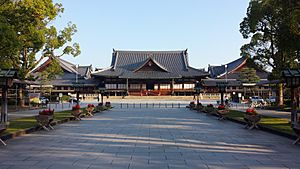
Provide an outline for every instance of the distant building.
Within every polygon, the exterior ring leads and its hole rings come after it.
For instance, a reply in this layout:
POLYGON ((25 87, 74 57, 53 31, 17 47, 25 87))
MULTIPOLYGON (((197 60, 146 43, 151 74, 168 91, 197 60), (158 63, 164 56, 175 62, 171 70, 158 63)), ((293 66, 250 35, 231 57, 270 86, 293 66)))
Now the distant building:
POLYGON ((210 75, 202 69, 197 69, 190 66, 188 60, 188 55, 187 50, 177 51, 125 51, 113 50, 112 59, 110 67, 98 71, 92 74, 93 77, 101 83, 104 83, 109 95, 118 96, 123 96, 127 95, 136 96, 149 96, 172 95, 193 95, 194 93, 195 82, 205 78, 210 75))
POLYGON ((238 99, 239 95, 243 97, 246 96, 252 96, 257 95, 265 97, 272 95, 272 90, 268 83, 268 79, 269 72, 263 70, 259 68, 253 63, 245 57, 242 57, 229 63, 223 65, 215 66, 209 65, 208 70, 210 75, 210 79, 204 79, 203 81, 204 91, 203 98, 219 98, 217 83, 220 82, 227 82, 228 86, 226 92, 228 95, 234 99, 238 99), (239 78, 242 68, 253 68, 256 70, 256 74, 260 79, 259 83, 251 84, 244 84, 239 81, 239 78))
MULTIPOLYGON (((96 90, 98 85, 98 82, 94 80, 91 76, 92 70, 92 65, 86 66, 77 65, 64 60, 60 58, 55 58, 59 64, 63 71, 63 72, 62 76, 57 76, 55 80, 50 81, 46 86, 47 87, 51 86, 51 91, 52 95, 58 96, 60 92, 63 95, 71 95, 75 97, 75 93, 77 92, 81 93, 80 96, 82 98, 93 98, 98 97, 96 90)), ((52 61, 53 60, 49 59, 42 64, 36 68, 33 72, 34 75, 43 71, 50 65, 52 61)), ((39 84, 35 85, 31 85, 30 88, 30 92, 37 92, 41 89, 41 85, 43 84, 39 84)))
MULTIPOLYGON (((99 98, 100 88, 106 90, 106 94, 112 96, 165 96, 169 95, 184 96, 195 95, 195 83, 198 81, 203 83, 200 99, 220 99, 219 90, 216 83, 223 82, 229 83, 226 89, 227 96, 237 100, 245 96, 252 96, 257 95, 265 97, 272 95, 272 91, 267 78, 269 73, 257 67, 246 58, 242 57, 229 63, 216 66, 208 65, 208 73, 203 69, 198 69, 194 68, 189 65, 187 50, 177 51, 127 51, 113 50, 111 64, 108 68, 93 70, 92 66, 83 66, 74 64, 57 57, 57 60, 64 72, 62 76, 59 76, 48 84, 51 88, 52 95, 59 95, 59 94, 75 96, 75 93, 79 92, 81 99, 95 99, 99 98), (243 84, 238 80, 241 70, 246 67, 251 68, 255 68, 257 76, 260 78, 260 82, 253 84, 243 84)), ((35 69, 34 73, 38 73, 44 71, 51 62, 51 58, 35 69)), ((37 82, 34 84, 30 85, 30 92, 39 92, 41 85, 37 82)))

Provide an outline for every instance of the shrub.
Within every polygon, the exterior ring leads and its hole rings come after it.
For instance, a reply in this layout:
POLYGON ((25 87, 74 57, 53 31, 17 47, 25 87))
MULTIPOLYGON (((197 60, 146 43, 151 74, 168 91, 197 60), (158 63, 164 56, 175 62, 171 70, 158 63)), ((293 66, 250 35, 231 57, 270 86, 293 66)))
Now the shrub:
POLYGON ((63 100, 61 101, 69 101, 70 97, 71 96, 65 95, 63 95, 61 99, 63 100))

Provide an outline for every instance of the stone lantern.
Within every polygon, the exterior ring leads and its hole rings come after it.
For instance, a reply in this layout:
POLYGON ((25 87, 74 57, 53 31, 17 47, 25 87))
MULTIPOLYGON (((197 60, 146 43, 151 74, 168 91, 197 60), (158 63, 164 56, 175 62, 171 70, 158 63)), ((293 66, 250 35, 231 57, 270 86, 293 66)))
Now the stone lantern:
POLYGON ((6 124, 8 121, 7 109, 7 105, 8 99, 7 100, 8 92, 8 88, 13 86, 13 79, 16 79, 17 77, 17 70, 13 69, 0 69, 0 85, 2 89, 2 101, 1 118, 0 123, 2 124, 6 124))
POLYGON ((291 125, 298 137, 294 142, 293 144, 297 144, 300 140, 300 122, 298 118, 299 118, 297 114, 297 89, 300 85, 300 69, 285 69, 287 70, 283 70, 282 75, 287 86, 287 87, 291 89, 291 125))
POLYGON ((201 83, 198 81, 196 81, 195 86, 194 88, 197 95, 197 105, 199 105, 199 95, 201 91, 202 87, 201 83))
POLYGON ((216 82, 216 86, 218 87, 219 91, 221 94, 221 105, 224 105, 224 92, 226 92, 226 89, 228 85, 228 82, 220 81, 221 82, 216 82))

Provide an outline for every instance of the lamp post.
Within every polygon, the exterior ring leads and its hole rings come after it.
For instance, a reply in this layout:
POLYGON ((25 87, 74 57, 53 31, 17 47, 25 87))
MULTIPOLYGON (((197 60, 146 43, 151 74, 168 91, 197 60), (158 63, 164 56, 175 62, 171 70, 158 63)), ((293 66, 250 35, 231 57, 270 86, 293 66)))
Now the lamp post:
POLYGON ((84 83, 76 82, 74 83, 73 84, 74 90, 76 93, 77 106, 78 104, 79 106, 79 94, 81 90, 84 86, 84 83))
POLYGON ((219 91, 221 94, 221 105, 224 105, 224 92, 226 92, 226 88, 228 84, 228 82, 222 82, 224 81, 220 82, 216 82, 216 86, 218 87, 219 91))
POLYGON ((98 89, 101 95, 101 104, 103 107, 104 104, 103 99, 104 93, 105 95, 106 88, 104 87, 99 87, 98 89))
POLYGON ((296 69, 290 70, 292 69, 287 69, 282 72, 282 76, 284 79, 286 83, 287 87, 291 88, 291 102, 292 100, 291 107, 291 123, 293 124, 297 123, 297 109, 296 111, 297 105, 297 89, 300 85, 300 69, 296 69))
POLYGON ((196 81, 194 89, 195 89, 197 96, 197 105, 199 105, 199 95, 201 91, 201 87, 202 89, 201 84, 199 81, 196 81))

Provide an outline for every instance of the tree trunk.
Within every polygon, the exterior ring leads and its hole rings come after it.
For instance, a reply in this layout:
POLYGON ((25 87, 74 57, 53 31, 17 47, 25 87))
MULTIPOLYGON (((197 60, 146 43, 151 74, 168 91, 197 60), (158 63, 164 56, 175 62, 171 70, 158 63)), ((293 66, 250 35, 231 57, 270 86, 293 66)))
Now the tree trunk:
POLYGON ((24 85, 20 85, 19 90, 18 88, 19 101, 20 102, 18 102, 20 107, 25 107, 24 93, 23 86, 24 85))
POLYGON ((278 89, 277 94, 278 92, 277 99, 277 105, 279 106, 283 106, 284 102, 283 97, 283 84, 281 83, 279 84, 278 85, 278 89))

